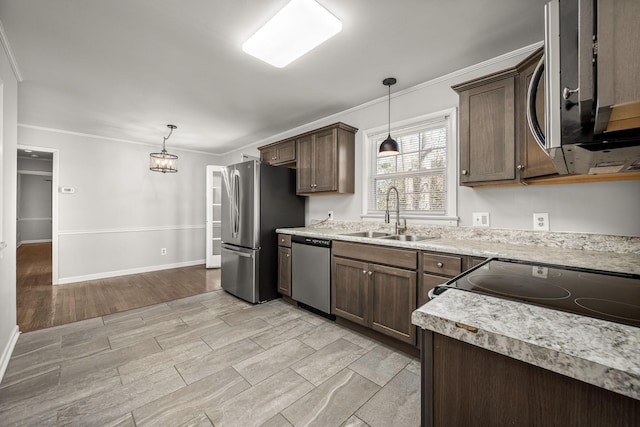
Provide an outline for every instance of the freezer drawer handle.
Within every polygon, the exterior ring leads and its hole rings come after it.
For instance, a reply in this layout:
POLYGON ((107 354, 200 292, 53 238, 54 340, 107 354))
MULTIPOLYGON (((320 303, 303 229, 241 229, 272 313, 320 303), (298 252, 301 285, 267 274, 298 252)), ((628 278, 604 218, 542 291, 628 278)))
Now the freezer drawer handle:
POLYGON ((231 249, 229 247, 223 246, 222 247, 222 248, 237 255, 241 257, 249 258, 253 258, 253 254, 249 253, 247 253, 231 249))

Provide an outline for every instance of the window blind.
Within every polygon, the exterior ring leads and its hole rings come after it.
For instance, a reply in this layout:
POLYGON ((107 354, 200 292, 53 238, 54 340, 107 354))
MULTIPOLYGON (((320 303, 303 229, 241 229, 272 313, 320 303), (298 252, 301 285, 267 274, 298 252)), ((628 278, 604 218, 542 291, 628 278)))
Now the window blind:
MULTIPOLYGON (((386 196, 390 186, 396 186, 400 195, 400 211, 406 214, 445 215, 447 206, 446 170, 447 162, 447 145, 449 141, 447 116, 441 118, 398 129, 392 130, 392 136, 399 144, 399 154, 395 156, 378 156, 378 147, 387 136, 387 131, 368 136, 372 145, 371 165, 368 186, 368 213, 373 214, 383 212, 386 208, 386 196)), ((389 209, 395 209, 395 194, 389 200, 389 209)))

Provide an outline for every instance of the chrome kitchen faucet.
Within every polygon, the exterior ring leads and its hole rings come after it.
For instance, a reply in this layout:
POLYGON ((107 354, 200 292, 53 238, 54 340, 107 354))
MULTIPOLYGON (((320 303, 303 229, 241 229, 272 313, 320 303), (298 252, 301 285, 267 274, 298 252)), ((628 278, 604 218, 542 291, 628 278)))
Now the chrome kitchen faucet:
POLYGON ((396 213, 395 234, 404 233, 407 228, 406 222, 406 218, 403 218, 403 226, 400 225, 400 202, 398 189, 394 186, 391 186, 387 192, 386 200, 385 223, 390 223, 389 203, 389 199, 391 190, 395 190, 396 198, 396 213))

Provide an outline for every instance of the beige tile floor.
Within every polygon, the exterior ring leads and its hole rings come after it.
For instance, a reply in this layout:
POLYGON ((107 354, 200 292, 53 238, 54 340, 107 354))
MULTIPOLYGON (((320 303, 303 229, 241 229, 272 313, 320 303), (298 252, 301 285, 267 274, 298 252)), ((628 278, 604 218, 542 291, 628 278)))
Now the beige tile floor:
POLYGON ((94 426, 307 426, 419 426, 420 382, 418 361, 327 320, 278 300, 254 307, 220 290, 183 299, 27 333, 20 336, 0 388, 0 425, 39 426, 71 425, 94 426))

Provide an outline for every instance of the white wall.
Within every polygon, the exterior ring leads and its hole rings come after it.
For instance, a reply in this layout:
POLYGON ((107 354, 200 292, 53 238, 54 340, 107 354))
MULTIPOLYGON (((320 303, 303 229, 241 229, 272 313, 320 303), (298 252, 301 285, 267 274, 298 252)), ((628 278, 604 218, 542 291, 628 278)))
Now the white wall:
MULTIPOLYGON (((458 186, 458 214, 461 226, 471 226, 472 212, 490 212, 491 228, 532 230, 532 212, 550 212, 550 231, 564 231, 624 235, 640 235, 640 185, 640 181, 627 181, 589 184, 526 186, 475 189, 458 186)), ((362 177, 363 157, 363 134, 367 130, 386 125, 387 121, 387 97, 382 97, 363 105, 309 124, 278 134, 252 145, 224 155, 224 164, 235 163, 241 153, 258 155, 257 147, 340 121, 359 128, 356 138, 355 195, 310 197, 307 206, 307 223, 312 219, 324 219, 328 210, 333 210, 335 219, 358 221, 362 212, 362 195, 364 190, 362 177)), ((514 66, 535 50, 535 45, 422 84, 391 96, 391 122, 397 122, 458 106, 458 97, 450 86, 514 66)), ((380 83, 380 92, 384 94, 384 87, 380 83)), ((402 75, 397 75, 398 80, 402 81, 402 75)))
POLYGON ((12 350, 18 335, 16 312, 16 217, 16 169, 17 131, 17 81, 5 50, 0 47, 0 195, 0 241, 7 242, 7 247, 0 251, 0 381, 4 373, 12 350))
POLYGON ((204 263, 205 251, 205 165, 218 163, 218 156, 168 149, 178 155, 178 173, 169 175, 148 170, 149 152, 156 151, 161 147, 130 143, 30 127, 20 126, 18 130, 19 144, 57 149, 59 162, 58 187, 74 187, 75 194, 58 194, 58 262, 59 284, 184 265, 204 263), (160 248, 167 248, 167 255, 160 255, 160 248))

